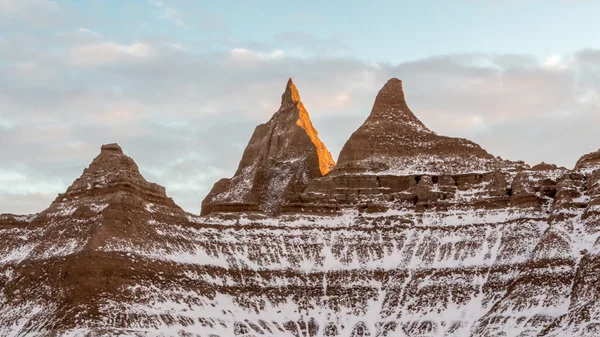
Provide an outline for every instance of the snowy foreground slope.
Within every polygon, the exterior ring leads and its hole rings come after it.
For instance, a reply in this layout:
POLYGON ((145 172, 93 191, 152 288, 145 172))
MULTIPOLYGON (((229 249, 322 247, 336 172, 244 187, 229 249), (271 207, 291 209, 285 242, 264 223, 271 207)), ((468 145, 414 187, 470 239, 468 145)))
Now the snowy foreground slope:
MULTIPOLYGON (((277 215, 255 211, 269 194, 251 184, 258 181, 267 191, 274 186, 263 178, 278 176, 266 171, 283 167, 297 178, 323 164, 316 159, 294 166, 279 150, 286 146, 274 146, 271 134, 261 136, 273 151, 261 151, 261 144, 252 144, 258 154, 248 167, 260 167, 264 171, 239 170, 249 181, 252 196, 245 199, 210 197, 208 208, 221 210, 201 216, 186 213, 167 196, 164 187, 145 181, 134 162, 115 144, 106 145, 81 176, 45 210, 32 216, 0 215, 0 336, 353 336, 465 336, 557 336, 600 336, 600 151, 583 156, 572 171, 543 163, 534 167, 493 157, 470 141, 436 135, 419 122, 406 105, 399 80, 390 80, 379 95, 369 119, 350 139, 336 167, 326 176, 284 186, 286 201, 277 215)), ((318 146, 306 146, 307 151, 326 151, 318 146)), ((282 130, 292 126, 274 125, 271 130, 282 130)), ((228 184, 234 185, 241 180, 234 176, 228 184)))

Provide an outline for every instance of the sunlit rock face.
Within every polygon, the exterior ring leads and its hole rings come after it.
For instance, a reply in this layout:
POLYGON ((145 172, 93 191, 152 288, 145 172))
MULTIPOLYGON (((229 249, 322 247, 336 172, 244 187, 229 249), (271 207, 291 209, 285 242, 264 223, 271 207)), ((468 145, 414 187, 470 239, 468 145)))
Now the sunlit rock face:
MULTIPOLYGON (((277 211, 263 210, 269 199, 253 198, 254 208, 212 208, 207 216, 191 215, 175 205, 160 186, 146 182, 133 161, 115 144, 103 146, 101 153, 65 193, 60 195, 47 210, 30 216, 0 215, 0 336, 238 336, 384 336, 457 337, 599 336, 600 330, 600 169, 597 152, 584 156, 572 171, 544 163, 534 166, 498 159, 469 141, 439 136, 428 130, 407 108, 398 80, 392 79, 382 90, 375 105, 393 107, 390 111, 411 123, 398 123, 405 134, 415 133, 430 141, 414 142, 407 138, 391 138, 388 149, 367 143, 386 136, 382 133, 361 138, 373 150, 353 154, 346 145, 338 165, 326 176, 316 173, 302 193, 285 200, 277 211), (401 167, 412 155, 429 171, 413 166, 401 167), (436 143, 451 144, 445 153, 434 152, 436 143), (370 160, 387 156, 394 161, 384 161, 370 160)), ((239 167, 250 167, 266 150, 249 146, 239 167)), ((289 84, 282 106, 300 101, 289 84)), ((231 181, 220 193, 237 192, 231 181)), ((318 159, 313 167, 321 171, 318 159)))
POLYGON ((245 150, 235 175, 229 179, 223 179, 216 183, 202 204, 202 214, 206 215, 214 212, 233 211, 257 211, 275 215, 286 202, 299 196, 311 180, 328 173, 335 164, 331 155, 320 139, 301 100, 297 88, 290 78, 283 95, 280 108, 267 123, 257 126, 245 150))

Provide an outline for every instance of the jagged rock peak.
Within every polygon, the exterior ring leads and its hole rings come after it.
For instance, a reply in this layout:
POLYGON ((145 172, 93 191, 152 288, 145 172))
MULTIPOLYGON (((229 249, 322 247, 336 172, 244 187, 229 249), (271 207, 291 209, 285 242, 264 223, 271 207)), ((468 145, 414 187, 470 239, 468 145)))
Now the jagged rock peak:
POLYGON ((278 111, 274 113, 269 121, 258 126, 248 144, 238 167, 238 173, 245 168, 268 157, 280 160, 293 160, 306 156, 315 147, 321 175, 325 175, 335 166, 335 162, 327 148, 318 136, 318 132, 314 127, 307 111, 300 99, 299 93, 291 77, 287 83, 285 91, 282 97, 282 103, 278 111), (310 143, 305 141, 310 139, 310 143))
POLYGON ((406 124, 415 128, 419 131, 429 131, 426 127, 414 114, 407 105, 402 81, 396 78, 391 78, 382 88, 377 95, 373 107, 369 116, 368 121, 385 119, 406 124))
POLYGON ((296 103, 301 101, 301 99, 298 91, 291 77, 290 77, 287 83, 285 91, 282 95, 282 99, 281 104, 283 105, 291 103, 296 103))
MULTIPOLYGON (((85 178, 94 178, 95 182, 103 181, 105 184, 109 178, 115 178, 121 174, 128 173, 128 177, 133 180, 142 179, 145 181, 141 175, 138 167, 134 160, 123 153, 122 148, 115 143, 101 145, 101 149, 100 154, 94 158, 91 164, 84 170, 82 176, 78 179, 85 178)), ((74 183, 70 188, 76 187, 74 183)))
POLYGON ((157 184, 148 182, 141 174, 137 165, 133 159, 124 154, 121 147, 115 143, 102 145, 99 155, 95 157, 89 166, 85 168, 81 176, 74 181, 65 193, 59 194, 53 204, 90 199, 104 199, 122 192, 134 194, 149 202, 157 203, 166 205, 180 209, 171 198, 167 197, 165 188, 157 184))
POLYGON ((257 126, 246 148, 234 177, 217 182, 202 204, 202 215, 217 211, 262 211, 275 214, 284 203, 301 193, 311 179, 327 174, 334 167, 335 163, 330 153, 318 136, 318 132, 313 126, 308 113, 300 100, 300 96, 296 87, 290 77, 283 95, 281 106, 268 122, 257 126))

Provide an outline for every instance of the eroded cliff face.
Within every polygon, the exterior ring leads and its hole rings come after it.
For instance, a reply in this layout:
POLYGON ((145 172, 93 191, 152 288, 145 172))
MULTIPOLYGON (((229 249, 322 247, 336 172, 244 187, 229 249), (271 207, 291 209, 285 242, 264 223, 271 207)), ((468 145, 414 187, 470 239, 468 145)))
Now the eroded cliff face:
POLYGON ((443 208, 447 205, 455 203, 456 191, 479 184, 482 194, 487 194, 489 207, 504 207, 510 204, 511 185, 518 172, 531 169, 524 162, 514 162, 495 157, 470 140, 439 135, 429 129, 415 116, 406 103, 402 81, 393 77, 380 89, 368 118, 352 135, 342 149, 337 166, 325 177, 314 179, 299 198, 289 203, 283 210, 290 212, 308 211, 323 213, 350 207, 355 207, 368 212, 380 212, 404 203, 406 208, 412 204, 418 209, 437 207, 443 208))
POLYGON ((206 215, 213 212, 234 211, 255 211, 273 214, 279 212, 280 208, 290 200, 299 196, 311 180, 326 174, 332 169, 335 163, 330 153, 320 139, 301 100, 297 89, 291 78, 282 97, 281 107, 267 123, 257 126, 245 150, 235 175, 229 179, 223 179, 217 182, 202 204, 201 214, 206 215))
POLYGON ((102 146, 100 153, 78 179, 45 210, 40 213, 26 216, 0 215, 0 336, 76 334, 87 326, 101 327, 106 314, 103 310, 105 301, 122 299, 118 289, 127 284, 133 284, 144 277, 134 257, 126 252, 115 252, 110 246, 122 242, 146 242, 152 245, 160 244, 160 236, 147 228, 148 215, 153 214, 164 221, 176 223, 185 218, 185 212, 166 196, 164 187, 146 181, 139 172, 136 163, 123 153, 120 147, 114 143, 102 146))
MULTIPOLYGON (((386 85, 377 99, 394 109, 374 109, 376 119, 381 111, 402 117, 399 130, 379 133, 372 138, 353 135, 349 142, 366 141, 372 150, 353 155, 348 144, 338 166, 327 176, 311 180, 302 195, 291 199, 277 216, 246 208, 216 208, 206 217, 185 213, 167 197, 163 188, 145 181, 134 164, 116 145, 105 146, 88 170, 45 211, 31 216, 1 215, 0 227, 0 335, 245 336, 428 336, 518 337, 533 336, 600 336, 600 157, 600 151, 583 156, 572 171, 544 163, 534 166, 497 159, 469 141, 434 135, 409 111, 396 79, 386 85), (426 154, 417 166, 401 166, 410 156, 419 157, 419 151, 426 154), (388 153, 370 141, 389 138, 388 153), (434 152, 445 144, 450 144, 444 153, 434 152), (418 136, 404 138, 413 131, 418 136)), ((239 169, 250 167, 253 159, 271 152, 260 146, 245 152, 239 169)), ((284 94, 294 106, 294 91, 284 94)))

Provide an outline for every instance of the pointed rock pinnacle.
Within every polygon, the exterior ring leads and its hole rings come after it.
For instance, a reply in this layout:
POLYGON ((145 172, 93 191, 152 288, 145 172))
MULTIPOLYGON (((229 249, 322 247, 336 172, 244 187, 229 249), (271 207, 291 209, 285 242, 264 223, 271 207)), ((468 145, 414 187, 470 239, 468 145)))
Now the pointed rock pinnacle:
POLYGON ((396 78, 391 78, 382 88, 377 95, 372 109, 370 114, 369 119, 392 119, 404 123, 409 123, 421 130, 428 130, 425 126, 413 113, 407 105, 402 83, 402 81, 396 78))
POLYGON ((296 87, 290 77, 283 94, 281 106, 268 122, 257 126, 244 152, 237 171, 231 179, 223 179, 215 184, 213 188, 202 204, 202 215, 214 212, 260 211, 272 214, 276 213, 289 201, 298 196, 312 179, 327 174, 333 167, 335 163, 330 153, 319 138, 318 133, 312 124, 308 113, 300 101, 300 96, 296 87))
POLYGON ((285 91, 282 96, 282 100, 281 104, 284 105, 288 103, 300 102, 301 101, 299 93, 291 77, 288 81, 287 83, 285 91))
POLYGON ((377 96, 370 114, 366 120, 352 135, 342 149, 339 157, 338 164, 334 170, 336 174, 345 170, 357 170, 384 172, 434 172, 446 170, 451 170, 455 173, 469 172, 475 170, 493 170, 496 160, 478 145, 465 139, 440 136, 429 130, 413 113, 407 105, 401 80, 392 77, 382 88, 377 96))

